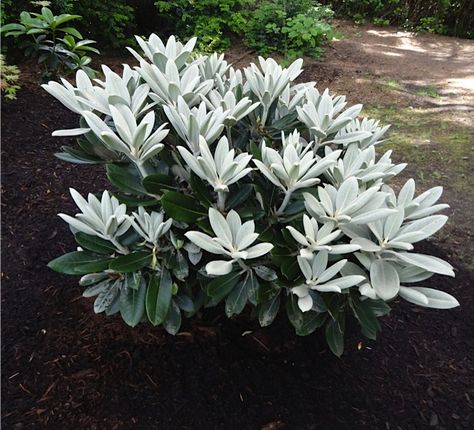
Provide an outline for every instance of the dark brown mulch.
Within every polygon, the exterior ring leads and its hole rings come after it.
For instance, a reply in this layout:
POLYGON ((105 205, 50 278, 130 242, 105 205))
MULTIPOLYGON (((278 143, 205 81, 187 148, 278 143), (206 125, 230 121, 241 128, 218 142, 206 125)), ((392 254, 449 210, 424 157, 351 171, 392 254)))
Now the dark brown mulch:
MULTIPOLYGON (((344 356, 337 360, 328 350, 319 334, 304 338, 296 338, 285 319, 281 318, 269 329, 262 330, 244 319, 228 320, 217 313, 205 314, 202 319, 186 323, 182 335, 172 337, 149 325, 130 330, 118 319, 94 315, 89 301, 83 300, 75 279, 54 274, 45 265, 50 259, 75 248, 68 230, 55 213, 74 211, 67 189, 72 186, 83 192, 97 192, 107 186, 102 169, 69 165, 52 157, 63 142, 49 135, 54 129, 75 126, 75 118, 45 93, 28 87, 20 92, 17 101, 3 103, 3 187, 2 402, 3 424, 5 429, 278 429, 474 429, 474 304, 471 272, 457 266, 457 279, 435 277, 424 284, 454 293, 463 306, 451 311, 426 310, 398 302, 389 318, 383 319, 383 331, 378 342, 367 342, 359 334, 355 322, 351 322, 344 356)), ((430 243, 422 245, 425 251, 439 255, 456 254, 456 250, 436 249, 430 243)))

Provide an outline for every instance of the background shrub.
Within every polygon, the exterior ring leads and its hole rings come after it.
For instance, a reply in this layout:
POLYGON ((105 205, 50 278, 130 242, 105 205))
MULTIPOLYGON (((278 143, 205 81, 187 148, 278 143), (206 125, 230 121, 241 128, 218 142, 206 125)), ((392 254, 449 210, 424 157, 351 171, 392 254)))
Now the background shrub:
POLYGON ((103 46, 110 47, 116 47, 129 45, 133 40, 132 36, 136 30, 135 19, 135 11, 134 7, 128 4, 126 0, 104 0, 100 1, 90 0, 55 0, 43 2, 32 2, 25 0, 14 1, 12 0, 2 1, 2 13, 1 24, 16 21, 22 11, 29 10, 39 12, 42 5, 47 5, 56 14, 68 13, 80 15, 83 19, 76 24, 77 29, 85 36, 99 41, 103 46))
POLYGON ((357 23, 362 24, 368 19, 379 25, 391 25, 404 26, 416 30, 470 38, 474 37, 474 2, 469 0, 351 0, 322 0, 322 3, 331 5, 338 16, 343 16, 351 18, 357 23))
POLYGON ((91 46, 95 41, 83 38, 80 32, 74 27, 74 23, 81 19, 80 15, 66 14, 55 15, 48 7, 42 7, 40 13, 22 11, 18 21, 8 23, 2 26, 0 32, 6 37, 12 37, 20 41, 19 46, 24 52, 26 56, 36 57, 39 64, 44 65, 43 79, 57 78, 70 71, 81 69, 89 76, 94 76, 95 72, 89 65, 93 59, 88 54, 94 53, 99 54, 98 50, 91 46))
POLYGON ((230 47, 230 36, 232 33, 239 34, 245 29, 246 23, 246 6, 255 3, 251 0, 202 0, 198 1, 190 0, 174 0, 170 1, 155 1, 156 8, 165 26, 159 33, 167 35, 175 33, 183 37, 190 37, 194 35, 198 37, 199 43, 198 48, 204 52, 211 52, 215 50, 224 50, 230 47))
MULTIPOLYGON (((98 41, 107 48, 113 48, 136 44, 132 36, 137 33, 144 35, 154 31, 161 36, 176 34, 181 38, 198 37, 198 50, 202 52, 224 51, 230 47, 232 37, 243 37, 246 45, 265 55, 274 52, 285 54, 290 58, 305 55, 316 57, 322 53, 321 46, 334 36, 329 22, 333 14, 329 6, 321 6, 312 0, 268 0, 256 2, 252 0, 173 0, 169 1, 155 0, 106 0, 99 2, 92 0, 51 0, 46 2, 55 14, 68 13, 80 15, 82 19, 77 28, 85 36, 98 41)), ((31 2, 23 0, 16 2, 7 0, 2 3, 2 24, 16 20, 22 11, 32 9, 31 2)))
POLYGON ((78 30, 86 37, 96 40, 106 49, 132 45, 136 47, 133 34, 147 35, 153 32, 165 37, 176 33, 182 40, 195 35, 199 41, 198 49, 202 52, 224 51, 230 47, 232 38, 240 38, 249 47, 264 55, 276 52, 286 55, 290 59, 303 55, 317 57, 321 55, 324 44, 335 36, 331 24, 332 16, 349 17, 359 24, 369 21, 381 26, 392 25, 401 26, 415 30, 472 38, 474 33, 474 2, 470 0, 324 0, 318 2, 311 0, 169 0, 105 0, 98 2, 94 0, 56 0, 36 2, 25 0, 4 0, 1 4, 1 24, 16 20, 22 11, 32 9, 32 3, 43 5, 47 3, 55 14, 68 13, 81 15, 83 19, 78 25, 78 30))
POLYGON ((245 30, 245 45, 255 49, 260 55, 267 55, 274 52, 284 52, 290 58, 295 58, 304 55, 319 57, 322 52, 322 46, 334 36, 332 27, 329 23, 333 15, 332 10, 327 6, 322 6, 310 0, 299 0, 292 2, 284 0, 274 0, 258 3, 248 11, 249 20, 245 30))

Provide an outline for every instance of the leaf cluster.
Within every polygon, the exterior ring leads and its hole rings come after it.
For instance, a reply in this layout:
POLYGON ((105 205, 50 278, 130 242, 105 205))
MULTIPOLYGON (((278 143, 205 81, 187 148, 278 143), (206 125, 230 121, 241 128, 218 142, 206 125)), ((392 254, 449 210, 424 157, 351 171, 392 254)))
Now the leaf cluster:
POLYGON ((18 83, 20 76, 20 71, 17 66, 13 65, 9 65, 6 63, 4 55, 0 55, 0 86, 2 94, 7 99, 12 100, 16 99, 16 92, 21 88, 18 83))

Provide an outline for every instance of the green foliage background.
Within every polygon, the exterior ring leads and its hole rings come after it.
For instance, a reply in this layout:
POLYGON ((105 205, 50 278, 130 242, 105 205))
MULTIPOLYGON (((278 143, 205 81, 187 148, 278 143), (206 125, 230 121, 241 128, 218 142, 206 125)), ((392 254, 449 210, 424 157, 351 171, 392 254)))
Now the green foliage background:
MULTIPOLYGON (((348 17, 361 24, 370 21, 378 25, 396 25, 416 30, 472 38, 474 34, 474 1, 470 0, 321 0, 317 2, 312 0, 102 0, 50 0, 50 7, 54 13, 74 13, 83 17, 76 27, 85 37, 97 40, 102 48, 116 48, 134 44, 133 34, 147 35, 153 32, 165 37, 175 33, 184 39, 196 35, 199 40, 199 49, 204 52, 222 51, 230 47, 232 38, 241 38, 246 45, 264 55, 276 52, 283 53, 289 58, 305 55, 320 57, 325 42, 334 37, 330 21, 333 15, 340 17, 348 17)), ((1 24, 16 21, 21 11, 38 9, 28 0, 3 0, 1 4, 1 24)))
POLYGON ((474 1, 470 0, 321 0, 322 3, 331 5, 337 16, 349 17, 362 25, 366 21, 371 21, 378 25, 392 25, 401 26, 416 30, 468 38, 474 38, 474 1))

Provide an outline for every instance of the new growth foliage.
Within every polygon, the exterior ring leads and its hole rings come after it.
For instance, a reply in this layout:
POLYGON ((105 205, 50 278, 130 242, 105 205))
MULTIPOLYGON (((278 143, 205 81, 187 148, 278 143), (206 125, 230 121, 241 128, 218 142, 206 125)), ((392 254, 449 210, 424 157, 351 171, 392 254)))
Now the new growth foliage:
POLYGON ((345 97, 318 91, 313 83, 293 83, 303 70, 301 59, 282 69, 273 59, 262 59, 241 71, 233 68, 221 55, 193 55, 194 38, 184 45, 171 36, 166 42, 152 34, 148 40, 136 38, 144 53, 132 52, 140 64, 133 69, 125 65, 121 75, 103 66, 104 80, 92 82, 82 70, 77 72, 75 86, 64 80, 43 85, 44 89, 81 117, 78 128, 56 131, 56 135, 77 137, 77 146, 64 146, 58 158, 78 164, 103 164, 114 191, 104 191, 100 199, 90 193, 86 199, 73 189, 71 194, 81 212, 60 217, 69 224, 80 248, 54 260, 48 265, 58 272, 80 276, 85 297, 95 297, 94 312, 119 313, 131 327, 148 320, 174 334, 179 330, 183 316, 190 317, 203 308, 222 303, 229 318, 252 306, 262 326, 270 325, 282 307, 298 335, 307 335, 323 326, 331 351, 342 354, 346 312, 357 318, 365 335, 374 339, 381 326, 376 319, 390 312, 390 305, 397 296, 417 305, 442 309, 459 306, 455 298, 446 293, 412 285, 435 274, 455 276, 450 264, 438 258, 414 252, 414 244, 431 236, 445 224, 447 217, 437 213, 448 206, 438 203, 442 190, 439 186, 416 196, 414 180, 409 180, 397 193, 386 183, 406 166, 393 163, 390 150, 377 156, 376 150, 388 128, 373 120, 358 118, 362 105, 348 106, 345 97))

